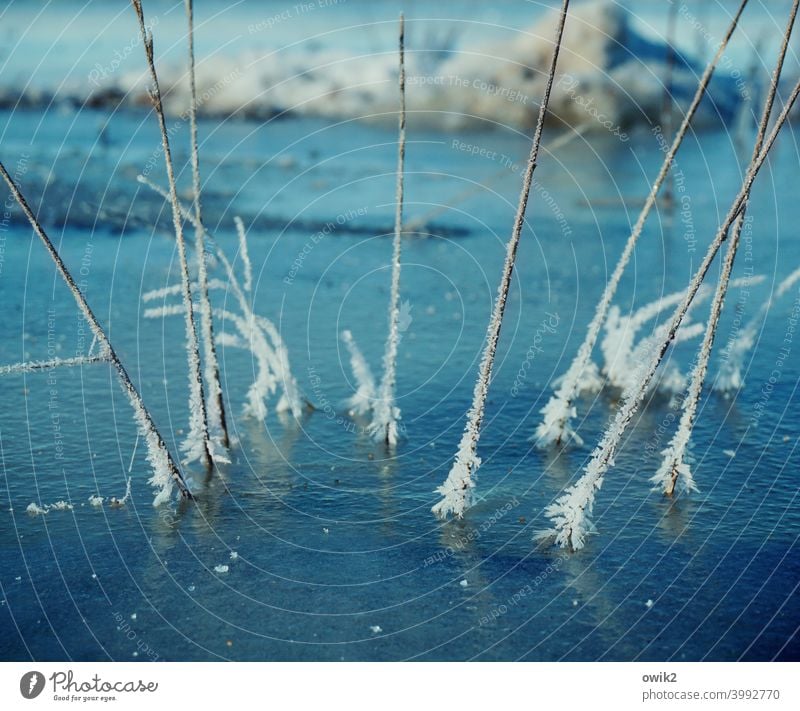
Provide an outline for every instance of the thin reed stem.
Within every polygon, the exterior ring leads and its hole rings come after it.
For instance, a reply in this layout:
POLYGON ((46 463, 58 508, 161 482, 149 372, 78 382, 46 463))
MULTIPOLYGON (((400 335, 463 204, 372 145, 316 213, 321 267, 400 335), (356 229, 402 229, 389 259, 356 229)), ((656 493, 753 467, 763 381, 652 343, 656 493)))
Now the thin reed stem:
MULTIPOLYGON (((662 125, 662 133, 667 140, 672 139, 673 121, 673 95, 674 73, 676 57, 675 42, 675 35, 678 6, 676 2, 670 2, 668 10, 668 20, 666 36, 667 52, 665 77, 660 120, 662 125)), ((665 180, 663 199, 664 204, 668 207, 673 207, 672 180, 665 180)))
POLYGON ((200 362, 199 345, 193 312, 189 270, 177 191, 177 187, 157 72, 155 67, 152 34, 146 29, 141 0, 131 0, 139 22, 139 27, 152 82, 151 95, 160 130, 168 182, 173 221, 179 256, 185 313, 186 348, 188 366, 190 431, 184 446, 189 461, 199 460, 209 468, 212 464, 212 445, 209 438, 208 418, 200 362))
POLYGON ((569 4, 569 0, 563 0, 553 43, 553 50, 545 88, 541 103, 528 161, 524 175, 520 197, 507 250, 497 294, 488 328, 484 350, 473 395, 473 402, 468 414, 464 433, 452 467, 446 480, 437 490, 443 498, 432 507, 433 514, 442 519, 451 514, 461 518, 465 510, 471 505, 475 483, 474 476, 481 463, 477 450, 494 360, 515 262, 534 174, 537 164, 543 128, 555 75, 569 4))
POLYGON ((107 353, 93 356, 81 356, 70 358, 58 358, 42 361, 32 361, 0 366, 0 375, 4 375, 35 372, 43 370, 50 370, 57 367, 80 367, 87 365, 98 363, 110 362, 107 353))
POLYGON ((656 202, 659 191, 666 178, 714 72, 735 29, 748 0, 742 0, 714 56, 706 67, 691 103, 677 131, 619 259, 596 308, 595 314, 588 327, 586 335, 558 390, 541 411, 545 415, 533 438, 541 448, 553 444, 558 445, 575 436, 569 423, 574 415, 573 403, 581 388, 581 379, 588 366, 595 345, 622 276, 629 262, 647 219, 656 202))
POLYGON ((374 439, 384 441, 389 448, 395 446, 398 440, 398 427, 397 422, 400 418, 400 411, 395 402, 396 378, 396 365, 399 340, 400 298, 401 248, 404 192, 404 169, 406 138, 405 65, 405 27, 403 13, 399 19, 399 76, 398 83, 400 103, 398 125, 398 154, 396 178, 396 200, 389 313, 389 329, 383 362, 384 370, 380 387, 380 393, 374 409, 374 418, 369 428, 374 439))
POLYGON ((139 393, 133 384, 107 336, 51 241, 39 223, 19 189, 3 165, 0 161, 0 173, 31 225, 33 229, 44 245, 55 265, 57 270, 72 294, 96 341, 115 369, 121 386, 131 404, 140 433, 145 437, 148 448, 148 460, 154 470, 150 483, 160 489, 154 503, 163 503, 171 497, 173 483, 177 486, 182 495, 187 498, 192 498, 181 472, 170 453, 139 393))
POLYGON ((709 268, 733 224, 739 216, 745 204, 753 183, 789 114, 800 92, 800 80, 794 87, 761 150, 749 165, 740 190, 734 200, 726 217, 708 248, 707 252, 688 286, 684 297, 672 317, 666 334, 648 362, 643 363, 637 385, 627 392, 615 417, 596 448, 579 481, 568 489, 557 501, 546 509, 546 514, 553 524, 553 528, 538 535, 543 538, 553 537, 558 545, 576 550, 584 547, 586 535, 594 532, 591 516, 596 491, 600 489, 605 474, 612 465, 623 436, 638 409, 652 379, 706 275, 709 268))
MULTIPOLYGON (((747 210, 747 200, 733 226, 719 281, 714 295, 704 336, 683 404, 683 410, 678 429, 664 453, 664 459, 658 471, 651 481, 661 486, 665 495, 671 496, 680 480, 683 489, 696 491, 696 485, 685 457, 695 420, 718 324, 728 289, 730 278, 738 248, 747 210)), ((757 157, 763 146, 790 38, 796 17, 800 0, 794 0, 790 13, 758 129, 751 161, 757 157)))
POLYGON ((200 325, 203 338, 206 383, 208 390, 208 419, 213 428, 218 428, 221 436, 221 444, 226 448, 230 446, 230 442, 214 336, 213 314, 210 303, 208 287, 207 260, 202 214, 197 121, 197 103, 194 40, 194 25, 193 0, 185 0, 185 5, 188 27, 188 54, 190 89, 190 108, 189 112, 191 141, 191 156, 193 187, 193 203, 196 220, 199 227, 195 227, 195 248, 198 265, 198 294, 200 306, 200 325))

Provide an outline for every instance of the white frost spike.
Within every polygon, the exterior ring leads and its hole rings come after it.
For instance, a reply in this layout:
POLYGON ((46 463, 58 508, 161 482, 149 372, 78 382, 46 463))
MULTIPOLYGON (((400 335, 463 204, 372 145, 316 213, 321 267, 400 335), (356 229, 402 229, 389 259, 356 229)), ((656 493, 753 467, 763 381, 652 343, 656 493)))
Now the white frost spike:
POLYGON ((131 497, 131 479, 129 476, 126 481, 126 488, 125 493, 122 499, 118 499, 115 497, 110 498, 109 502, 112 507, 120 507, 125 506, 131 497))
POLYGON ((548 77, 541 103, 528 161, 524 175, 519 201, 510 238, 508 242, 503 269, 486 337, 484 349, 473 394, 473 403, 467 415, 467 423, 452 467, 445 482, 436 491, 444 497, 431 509, 441 519, 452 513, 459 518, 471 504, 474 493, 474 476, 481 463, 477 450, 496 350, 519 242, 525 218, 526 209, 537 161, 543 128, 556 68, 569 2, 564 0, 561 9, 554 39, 548 77))
POLYGON ((143 315, 146 318, 162 318, 170 316, 185 314, 185 307, 182 303, 180 304, 168 305, 149 308, 144 310, 143 315))
POLYGON ((725 393, 740 389, 743 384, 742 371, 746 355, 751 351, 755 343, 761 318, 765 311, 762 306, 757 316, 750 320, 746 326, 740 330, 736 337, 721 354, 721 360, 720 371, 712 386, 714 390, 725 393))
MULTIPOLYGON (((142 296, 142 301, 147 302, 158 299, 164 299, 169 296, 181 295, 183 286, 181 283, 145 292, 142 296)), ((192 288, 196 288, 196 283, 192 282, 192 288)))
POLYGON ((543 448, 555 444, 573 441, 579 446, 583 444, 583 440, 572 427, 571 421, 577 414, 576 408, 564 394, 569 393, 578 393, 577 386, 569 380, 575 375, 568 370, 556 395, 552 397, 540 411, 543 416, 542 420, 537 427, 535 434, 531 439, 536 441, 537 445, 543 448))
POLYGON ((468 425, 463 435, 452 467, 446 481, 435 490, 443 497, 437 504, 432 507, 432 512, 442 521, 452 514, 458 518, 462 518, 465 510, 473 504, 473 490, 475 486, 475 473, 480 466, 481 460, 477 453, 478 434, 470 424, 476 421, 471 412, 468 425))
POLYGON ((701 78, 694 96, 676 133, 646 200, 596 308, 595 313, 587 329, 586 335, 559 388, 542 411, 550 420, 543 421, 537 428, 535 437, 540 448, 568 442, 575 435, 569 423, 574 414, 573 403, 579 392, 584 374, 590 362, 593 350, 623 274, 629 262, 648 216, 656 202, 658 194, 672 166, 676 154, 686 134, 691 121, 705 93, 706 89, 744 10, 747 0, 741 0, 740 5, 729 26, 714 56, 707 65, 701 78), (552 420, 553 413, 559 413, 559 419, 552 420))
POLYGON ((153 473, 148 483, 158 490, 153 502, 154 507, 167 502, 172 498, 174 478, 171 474, 168 454, 163 445, 159 446, 159 435, 150 425, 145 416, 145 412, 135 406, 135 417, 138 427, 138 433, 144 440, 146 444, 146 458, 151 467, 153 473))
MULTIPOLYGON (((279 383, 284 393, 276 406, 277 412, 290 411, 296 419, 301 419, 304 401, 290 367, 287 348, 278 331, 270 320, 253 314, 237 282, 232 284, 232 289, 239 299, 240 306, 247 314, 243 317, 223 309, 214 309, 214 315, 233 324, 239 332, 239 336, 222 332, 216 335, 215 340, 218 344, 249 350, 255 358, 258 367, 256 379, 249 388, 244 413, 262 422, 266 419, 268 412, 266 402, 276 391, 279 383)), ((146 309, 144 313, 145 317, 154 318, 184 314, 184 305, 177 304, 146 309)), ((228 288, 220 280, 209 280, 209 288, 228 288)), ((225 461, 221 453, 215 453, 215 461, 225 461)), ((220 254, 220 261, 230 266, 224 254, 220 254)))
POLYGON ((759 309, 757 313, 736 335, 721 352, 720 359, 719 374, 712 384, 713 390, 725 393, 740 389, 743 384, 742 372, 746 356, 754 347, 761 323, 763 319, 775 301, 787 293, 800 279, 800 267, 781 281, 776 289, 774 297, 767 300, 759 309))
POLYGON ((242 259, 244 275, 244 280, 243 287, 244 291, 250 293, 252 289, 252 265, 250 260, 246 233, 243 222, 240 217, 236 216, 234 220, 236 227, 239 241, 240 255, 242 259))
POLYGON ((355 342, 349 330, 344 330, 340 335, 349 352, 351 369, 357 385, 356 392, 345 402, 351 414, 364 416, 370 412, 376 395, 376 386, 372 372, 362 353, 355 342))
MULTIPOLYGON (((641 340, 632 353, 628 365, 628 369, 619 385, 623 391, 623 395, 637 386, 652 359, 654 353, 658 351, 670 329, 670 321, 661 325, 649 336, 641 340)), ((646 393, 652 392, 653 388, 658 387, 670 392, 680 391, 686 383, 679 372, 676 381, 675 370, 672 366, 665 372, 666 380, 662 378, 657 381, 651 379, 646 393)), ((675 334, 671 342, 671 346, 695 338, 702 334, 704 329, 704 323, 684 323, 675 334)), ((684 320, 689 318, 687 314, 684 320)))
MULTIPOLYGON (((686 292, 679 292, 653 302, 639 309, 629 316, 621 316, 618 307, 611 307, 606 324, 607 334, 601 346, 605 360, 604 371, 610 384, 625 391, 637 382, 641 369, 649 360, 654 349, 658 347, 668 330, 669 322, 656 326, 649 335, 643 337, 634 345, 635 337, 641 327, 648 321, 667 307, 677 305, 686 292)), ((690 307, 681 329, 677 332, 673 343, 678 343, 695 337, 702 333, 702 324, 689 324, 691 310, 707 298, 711 291, 702 284, 690 307)), ((670 366, 657 384, 659 388, 671 392, 682 389, 683 377, 675 366, 670 366)), ((657 385, 653 381, 651 388, 657 385)))
POLYGON ((657 299, 638 309, 631 314, 623 315, 619 307, 615 305, 609 308, 605 324, 606 334, 600 346, 604 359, 603 373, 608 376, 609 383, 619 386, 626 380, 627 372, 633 351, 636 335, 642 326, 668 308, 673 307, 681 301, 684 292, 680 291, 657 299))
POLYGON ((248 349, 249 347, 247 343, 238 336, 223 331, 216 334, 216 342, 220 345, 242 349, 248 349))
POLYGON ((776 298, 780 298, 786 294, 800 279, 800 268, 798 268, 783 280, 780 283, 776 291, 776 298))
POLYGON ((236 327, 240 334, 240 338, 227 334, 221 334, 217 342, 249 350, 255 358, 258 367, 255 381, 251 384, 247 394, 247 402, 244 408, 244 414, 253 417, 259 421, 264 421, 268 413, 266 403, 270 396, 275 393, 278 381, 272 366, 277 359, 261 330, 254 319, 243 318, 230 312, 221 310, 215 310, 215 315, 222 319, 231 321, 236 327))
POLYGON ((565 493, 545 509, 545 514, 553 525, 553 529, 539 532, 535 535, 537 540, 553 539, 556 545, 578 550, 584 547, 586 536, 597 532, 591 519, 596 491, 602 487, 604 469, 600 458, 601 452, 599 446, 593 453, 592 458, 583 475, 578 482, 567 489, 565 493))
MULTIPOLYGON (((606 334, 600 346, 604 359, 603 372, 610 384, 623 389, 631 382, 637 363, 640 363, 647 348, 658 342, 665 331, 657 329, 634 346, 637 333, 645 324, 668 308, 673 307, 681 301, 685 292, 679 291, 655 300, 638 309, 629 315, 622 315, 618 306, 614 305, 609 309, 605 325, 606 334)), ((685 389, 685 379, 675 366, 670 365, 658 381, 658 389, 665 392, 676 392, 685 389)), ((702 332, 702 328, 696 324, 688 325, 688 314, 684 325, 675 338, 676 343, 696 337, 702 332)), ((754 276, 741 279, 732 280, 729 285, 736 288, 757 283, 763 280, 764 276, 754 276)), ((712 293, 710 288, 703 284, 691 305, 693 309, 708 298, 712 293)))
POLYGON ((404 164, 406 135, 404 32, 404 17, 401 13, 399 23, 399 91, 400 97, 398 155, 396 178, 396 205, 393 243, 392 266, 389 313, 389 329, 383 361, 383 373, 378 397, 373 409, 373 419, 369 427, 370 434, 378 441, 384 441, 389 447, 394 447, 398 440, 398 427, 397 422, 400 418, 400 410, 395 403, 396 371, 396 363, 399 341, 401 248, 404 190, 404 164))
POLYGON ((539 537, 553 537, 558 545, 571 547, 576 550, 585 546, 585 536, 594 529, 590 519, 596 491, 600 489, 605 473, 613 465, 615 456, 624 434, 648 389, 651 380, 677 331, 713 260, 727 236, 728 232, 744 205, 751 187, 792 107, 800 93, 800 80, 793 88, 762 149, 749 165, 740 190, 733 202, 727 215, 711 243, 698 269, 692 278, 682 301, 672 315, 668 332, 647 367, 642 372, 640 382, 624 396, 622 404, 595 450, 579 481, 545 510, 553 525, 551 530, 541 533, 539 537))

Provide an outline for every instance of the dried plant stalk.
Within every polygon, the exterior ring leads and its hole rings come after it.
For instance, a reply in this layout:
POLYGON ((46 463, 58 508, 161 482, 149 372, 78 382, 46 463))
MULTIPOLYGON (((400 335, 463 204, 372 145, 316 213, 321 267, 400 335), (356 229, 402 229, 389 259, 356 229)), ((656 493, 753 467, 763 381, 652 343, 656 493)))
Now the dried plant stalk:
POLYGON ((384 368, 378 398, 374 405, 373 418, 369 428, 373 437, 384 442, 391 447, 395 446, 398 440, 398 427, 397 422, 400 418, 400 411, 395 401, 397 351, 399 343, 401 249, 404 190, 404 169, 406 133, 405 78, 404 18, 401 13, 399 23, 399 86, 400 104, 398 134, 398 157, 396 177, 396 203, 393 245, 389 316, 389 329, 383 361, 384 368))
POLYGON ((573 404, 582 387, 582 380, 588 368, 593 350, 622 276, 629 262, 648 216, 656 202, 659 191, 668 174, 678 150, 688 130, 691 121, 704 95, 715 69, 725 50, 748 0, 741 0, 738 10, 734 16, 714 56, 706 67, 691 103, 674 138, 620 257, 601 297, 583 342, 569 368, 563 377, 559 388, 541 411, 544 416, 532 439, 542 448, 574 439, 575 435, 570 423, 576 413, 573 404))
POLYGON ((191 155, 193 186, 193 202, 196 222, 199 226, 195 228, 195 247, 198 266, 198 295, 200 306, 200 326, 203 340, 205 381, 208 389, 208 420, 210 429, 219 431, 221 445, 226 448, 230 445, 224 402, 214 336, 213 315, 208 292, 207 257, 202 216, 201 191, 197 121, 197 101, 194 44, 194 25, 193 0, 185 0, 188 28, 188 55, 190 86, 190 111, 191 155))
POLYGON ((685 296, 674 312, 665 337, 648 362, 644 363, 638 375, 638 383, 626 393, 622 405, 594 451, 582 477, 545 510, 554 527, 538 534, 539 538, 554 538, 556 544, 576 550, 584 547, 586 535, 595 532, 591 517, 596 491, 601 488, 605 474, 612 465, 623 436, 634 416, 662 359, 680 326, 712 262, 744 206, 754 181, 800 93, 800 81, 797 81, 760 152, 749 165, 740 190, 686 290, 685 296))
POLYGON ((72 294, 92 333, 101 350, 114 367, 120 383, 134 411, 134 417, 140 433, 145 439, 147 447, 147 458, 154 472, 149 483, 158 489, 153 505, 167 502, 171 497, 174 483, 184 497, 191 498, 191 494, 177 465, 171 455, 140 395, 130 379, 125 368, 113 348, 104 330, 95 316, 54 246, 34 215, 20 191, 2 163, 0 161, 0 173, 29 221, 35 232, 46 248, 60 275, 72 294))
POLYGON ((532 141, 530 154, 523 180, 521 192, 510 239, 508 243, 503 270, 487 333, 483 354, 473 395, 473 402, 467 416, 467 422, 453 465, 445 482, 436 490, 443 498, 431 508, 433 512, 441 520, 452 514, 461 519, 465 510, 471 505, 475 483, 474 476, 481 463, 477 450, 496 350, 509 289, 534 173, 537 163, 545 117, 553 84, 569 4, 569 0, 564 0, 562 5, 554 39, 553 51, 546 84, 532 141))
POLYGON ((138 18, 141 37, 152 82, 151 95, 160 131, 168 182, 174 229, 178 248, 185 315, 186 348, 189 384, 189 433, 183 446, 187 461, 200 461, 209 467, 212 463, 212 444, 209 437, 208 418, 201 368, 199 345, 193 311, 189 271, 175 176, 157 72, 155 67, 152 35, 146 28, 141 0, 130 0, 138 18))
MULTIPOLYGON (((692 432, 714 342, 716 332, 727 291, 744 223, 747 206, 747 201, 733 226, 719 281, 712 303, 709 318, 688 389, 682 404, 682 413, 678 429, 667 447, 662 452, 664 456, 661 466, 651 480, 666 496, 672 496, 677 485, 681 490, 698 491, 686 456, 688 445, 692 432)), ((751 160, 755 159, 762 148, 782 71, 785 57, 800 1, 794 0, 760 121, 751 160)))

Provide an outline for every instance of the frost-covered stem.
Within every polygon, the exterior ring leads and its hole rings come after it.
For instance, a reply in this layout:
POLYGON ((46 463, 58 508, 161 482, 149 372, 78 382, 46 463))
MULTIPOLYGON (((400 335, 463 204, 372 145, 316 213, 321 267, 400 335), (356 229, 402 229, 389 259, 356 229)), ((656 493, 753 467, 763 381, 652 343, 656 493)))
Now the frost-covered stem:
POLYGON ((217 245, 217 256, 225 269, 230 287, 246 320, 252 352, 258 357, 263 357, 275 378, 279 379, 284 392, 284 397, 277 407, 278 411, 289 409, 297 420, 302 417, 303 402, 296 381, 291 371, 286 347, 278 331, 270 320, 255 314, 237 278, 230 262, 222 249, 217 245), (266 340, 264 331, 272 341, 274 348, 270 347, 266 340))
POLYGON ((151 96, 160 129, 168 182, 174 229, 178 248, 185 309, 185 324, 189 387, 190 431, 184 446, 189 461, 200 460, 207 466, 211 466, 212 462, 207 413, 200 363, 199 345, 193 312, 189 270, 176 184, 158 76, 155 68, 152 33, 146 29, 141 0, 130 0, 138 18, 140 32, 152 83, 151 96))
POLYGON ((294 418, 298 420, 302 417, 304 405, 308 404, 301 396, 296 380, 291 372, 287 348, 283 339, 273 322, 265 317, 256 315, 256 323, 269 338, 274 346, 269 350, 273 356, 272 367, 283 389, 284 393, 276 408, 279 411, 290 410, 294 418))
MULTIPOLYGON (((209 288, 229 288, 233 292, 242 311, 249 323, 255 324, 250 329, 251 334, 248 338, 254 339, 254 347, 261 348, 261 340, 269 350, 269 362, 276 365, 276 377, 280 378, 284 391, 285 397, 283 401, 285 408, 279 403, 278 409, 290 409, 297 419, 301 418, 303 406, 310 404, 301 395, 295 379, 291 372, 286 349, 283 340, 272 322, 255 314, 229 259, 210 233, 204 229, 204 234, 215 244, 215 253, 226 273, 228 280, 227 284, 213 279, 208 282, 209 288), (275 347, 271 349, 261 333, 262 328, 266 328, 275 347)), ((174 285, 144 294, 143 300, 147 301, 178 293, 174 285)), ((168 193, 145 177, 140 175, 136 180, 152 189, 166 199, 169 199, 168 193)), ((196 217, 179 203, 180 214, 191 223, 197 226, 196 217)), ((171 315, 182 312, 166 307, 167 311, 162 311, 163 315, 171 315)))
POLYGON ((239 216, 235 216, 234 221, 236 228, 239 241, 240 255, 242 260, 244 273, 244 281, 243 285, 244 291, 250 293, 252 289, 252 266, 249 255, 249 251, 247 241, 247 236, 243 222, 239 216))
POLYGON ((720 357, 721 362, 719 373, 712 386, 716 391, 725 392, 739 388, 742 383, 741 369, 745 355, 754 345, 761 319, 766 315, 775 299, 780 298, 800 279, 800 267, 789 274, 778 286, 773 297, 768 298, 766 302, 762 304, 757 313, 736 335, 726 346, 723 350, 720 357))
POLYGON ((197 121, 197 105, 195 65, 193 0, 185 0, 185 5, 188 27, 188 54, 190 89, 190 108, 189 113, 191 141, 191 155, 193 186, 194 210, 196 220, 195 235, 195 247, 198 264, 198 294, 200 307, 200 324, 203 340, 206 385, 208 389, 208 420, 213 430, 218 430, 221 436, 221 443, 226 449, 230 443, 214 336, 213 316, 209 298, 205 238, 202 216, 201 191, 197 121))
MULTIPOLYGON (((225 309, 215 308, 214 315, 221 320, 233 323, 240 335, 236 336, 223 332, 217 335, 217 343, 248 350, 254 357, 258 365, 258 372, 255 380, 248 390, 247 397, 248 401, 244 409, 245 415, 250 415, 262 422, 267 416, 266 399, 276 391, 277 378, 281 373, 283 362, 281 358, 270 346, 260 326, 266 319, 251 318, 250 315, 241 316, 225 309)), ((163 318, 184 314, 185 308, 183 304, 147 308, 144 312, 144 318, 163 318)), ((292 378, 293 389, 284 381, 285 396, 279 404, 278 410, 294 409, 291 405, 291 395, 296 393, 296 384, 292 378)), ((296 409, 299 414, 302 410, 302 406, 298 405, 296 409)), ((196 312, 199 307, 194 305, 196 312)))
POLYGON ((2 163, 0 161, 0 173, 29 221, 34 231, 43 243, 62 278, 71 292, 95 339, 116 370, 120 384, 125 392, 133 409, 139 431, 145 436, 148 449, 148 461, 153 469, 153 475, 149 483, 159 488, 154 504, 162 503, 170 498, 174 482, 184 497, 191 498, 191 494, 178 467, 169 452, 150 414, 105 333, 54 246, 34 215, 20 191, 2 163))
POLYGON ((433 513, 442 520, 452 513, 461 519, 465 509, 471 505, 474 475, 481 461, 477 454, 477 449, 496 350, 519 242, 525 219, 525 215, 534 173, 537 163, 544 123, 555 74, 569 4, 569 0, 563 0, 553 44, 553 50, 546 84, 540 107, 511 236, 508 243, 503 269, 487 333, 483 354, 473 395, 473 403, 468 413, 466 426, 453 465, 445 482, 436 490, 444 497, 432 507, 433 513))
MULTIPOLYGON (((668 21, 666 39, 667 49, 666 74, 662 99, 661 118, 663 133, 667 140, 671 137, 673 125, 673 92, 674 70, 676 56, 675 45, 675 33, 678 4, 670 1, 668 12, 668 21)), ((673 205, 672 184, 667 180, 664 190, 664 201, 667 206, 673 205)))
POLYGON ((580 389, 581 378, 589 363, 591 355, 619 283, 625 270, 651 210, 656 202, 658 193, 673 163, 676 154, 688 130, 690 124, 703 97, 717 65, 725 50, 748 0, 741 0, 740 5, 727 30, 714 56, 706 67, 691 103, 677 131, 619 259, 601 297, 585 337, 558 390, 543 409, 546 416, 537 428, 535 438, 542 447, 560 443, 574 435, 569 424, 574 414, 572 404, 580 389))
POLYGON ((82 356, 70 358, 56 358, 44 361, 32 361, 2 366, 0 366, 0 376, 12 374, 28 373, 60 367, 74 367, 97 363, 109 362, 109 358, 107 353, 103 353, 95 356, 82 356))
POLYGON ((232 338, 223 333, 220 340, 249 351, 255 358, 258 364, 258 372, 255 380, 248 390, 248 404, 244 407, 245 414, 255 417, 259 421, 264 421, 267 415, 267 409, 265 403, 269 395, 275 392, 277 382, 276 375, 279 371, 279 365, 273 351, 269 346, 263 333, 258 327, 254 319, 247 317, 242 317, 227 311, 219 309, 215 312, 220 318, 231 321, 240 333, 241 339, 232 338))
POLYGON ((375 381, 369 365, 354 340, 349 330, 344 330, 340 335, 347 348, 350 356, 350 364, 357 387, 356 391, 347 401, 347 405, 351 413, 357 415, 366 415, 372 408, 376 392, 375 381))
POLYGON ((704 335, 695 364, 691 372, 691 379, 682 406, 682 413, 678 428, 670 443, 663 452, 664 458, 658 471, 651 481, 660 485, 666 495, 672 495, 679 477, 682 481, 682 488, 697 491, 690 469, 684 458, 693 427, 717 327, 735 256, 743 220, 743 212, 737 219, 732 231, 731 241, 724 258, 722 272, 715 293, 704 335))
MULTIPOLYGON (((679 479, 681 488, 688 490, 697 490, 689 465, 685 460, 686 452, 693 428, 719 320, 724 303, 745 219, 747 204, 747 200, 733 226, 721 273, 711 306, 709 318, 688 389, 682 405, 683 410, 678 429, 664 452, 664 457, 660 468, 651 480, 669 497, 673 494, 679 479)), ((759 125, 751 160, 756 158, 762 147, 771 114, 784 61, 800 0, 794 0, 789 17, 759 125)))
MULTIPOLYGON (((219 245, 207 229, 203 228, 205 237, 211 239, 215 247, 215 255, 223 265, 231 287, 240 303, 248 304, 243 289, 239 282, 231 263, 219 245)), ((166 200, 170 200, 170 194, 160 186, 153 182, 143 175, 139 175, 136 180, 151 189, 166 200)), ((189 221, 196 229, 203 223, 198 222, 196 216, 178 201, 177 206, 181 217, 189 221)), ((166 288, 147 293, 144 298, 145 301, 155 298, 161 298, 176 293, 175 287, 166 287, 166 288)), ((247 312, 252 310, 248 305, 247 312)))
POLYGON ((740 190, 690 283, 683 299, 672 316, 666 336, 654 353, 649 363, 642 370, 639 382, 627 392, 613 422, 606 431, 584 470, 582 477, 551 505, 547 507, 546 514, 553 524, 553 529, 539 534, 542 538, 553 536, 558 545, 576 550, 584 546, 585 536, 594 530, 590 519, 596 490, 601 487, 604 475, 613 462, 624 433, 634 416, 662 359, 674 337, 713 260, 727 236, 729 230, 743 208, 753 183, 800 92, 800 81, 798 80, 761 151, 749 165, 740 190))
POLYGON ((388 321, 388 333, 383 362, 383 375, 381 380, 379 397, 374 408, 373 419, 370 428, 374 439, 384 441, 390 448, 397 444, 398 437, 397 421, 400 417, 400 409, 395 405, 396 364, 399 339, 401 250, 404 189, 404 167, 406 136, 405 75, 404 29, 404 17, 401 13, 399 20, 399 77, 398 81, 400 102, 398 125, 398 156, 396 178, 396 203, 393 246, 390 299, 388 321))

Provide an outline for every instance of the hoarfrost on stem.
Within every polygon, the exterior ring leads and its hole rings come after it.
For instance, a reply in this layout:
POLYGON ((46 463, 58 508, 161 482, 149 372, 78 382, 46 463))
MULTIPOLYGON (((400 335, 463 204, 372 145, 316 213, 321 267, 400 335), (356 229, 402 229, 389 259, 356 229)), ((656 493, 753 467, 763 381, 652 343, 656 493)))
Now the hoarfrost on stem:
MULTIPOLYGON (((708 323, 692 374, 691 381, 682 405, 682 414, 678 428, 669 445, 663 452, 664 457, 661 466, 651 480, 666 495, 672 495, 676 487, 680 490, 698 491, 687 458, 687 450, 693 428, 720 317, 727 292, 745 220, 749 196, 748 192, 740 213, 734 222, 720 277, 711 307, 708 323)), ((754 161, 762 147, 774 101, 790 36, 800 4, 800 0, 794 0, 774 71, 770 88, 766 99, 753 150, 754 161)))
MULTIPOLYGON (((205 243, 206 235, 202 217, 201 189, 197 119, 197 102, 195 72, 193 0, 185 0, 185 7, 188 25, 188 57, 190 84, 190 128, 193 199, 195 218, 195 250, 198 268, 198 289, 200 308, 200 326, 203 344, 204 376, 208 394, 207 411, 207 425, 209 429, 209 437, 216 452, 223 452, 230 444, 215 344, 213 317, 208 290, 207 262, 208 256, 205 243)), ((217 454, 217 460, 228 458, 217 454)))
POLYGON ((544 419, 537 428, 535 436, 538 446, 543 448, 568 442, 576 437, 570 421, 577 414, 573 404, 581 389, 585 378, 590 378, 591 374, 585 375, 590 367, 593 350, 623 274, 629 262, 647 219, 657 199, 658 194, 674 162, 675 157, 715 70, 736 27, 748 0, 742 0, 714 56, 707 65, 701 78, 694 96, 676 133, 642 209, 634 225, 621 255, 599 301, 585 337, 557 391, 541 411, 544 415, 544 419))
POLYGON ((349 352, 351 369, 356 382, 356 392, 345 402, 351 415, 366 415, 371 411, 376 395, 376 387, 374 378, 370 368, 349 330, 344 330, 340 335, 349 352))
POLYGON ((54 246, 33 213, 24 197, 2 163, 0 161, 0 174, 54 263, 58 272, 72 294, 78 307, 93 334, 93 344, 99 344, 101 355, 105 355, 116 371, 118 380, 134 411, 134 418, 140 433, 145 433, 148 452, 148 461, 153 465, 153 476, 151 480, 158 490, 154 502, 155 506, 171 496, 173 483, 177 484, 182 494, 187 497, 191 496, 182 474, 172 458, 148 411, 104 331, 54 246))
POLYGON ((671 318, 668 331, 648 364, 641 370, 639 382, 624 395, 623 402, 595 450, 580 479, 545 510, 553 526, 551 530, 540 533, 539 537, 552 537, 557 545, 570 547, 575 551, 585 546, 585 536, 594 530, 591 518, 595 495, 602 485, 604 475, 612 465, 623 435, 634 416, 662 359, 680 326, 713 260, 727 236, 729 230, 744 206, 751 187, 773 144, 800 92, 800 80, 795 85, 761 151, 750 163, 739 192, 734 200, 728 213, 711 243, 698 269, 691 279, 684 296, 671 318))
POLYGON ((406 136, 405 79, 404 17, 401 13, 399 24, 399 77, 398 81, 400 100, 398 135, 398 156, 396 176, 396 196, 389 312, 389 328, 383 361, 383 373, 378 396, 373 408, 373 418, 368 430, 376 440, 383 441, 390 447, 394 447, 398 440, 398 421, 401 415, 400 410, 395 401, 397 351, 399 343, 401 249, 404 191, 404 167, 406 136))
POLYGON ((511 236, 507 245, 503 269, 486 335, 484 349, 473 394, 473 403, 467 414, 467 423, 451 469, 444 483, 436 490, 443 498, 431 508, 438 518, 443 519, 452 514, 459 518, 472 503, 475 484, 475 474, 481 463, 477 450, 488 390, 491 380, 493 364, 512 277, 516 254, 521 234, 534 173, 537 163, 543 128, 556 68, 569 2, 564 0, 559 15, 547 81, 540 107, 511 236))
POLYGON ((150 93, 159 127, 168 183, 171 209, 180 265, 185 325, 185 343, 188 371, 189 396, 188 400, 189 414, 189 432, 181 447, 187 462, 200 461, 209 466, 213 463, 206 405, 199 350, 199 344, 192 306, 192 296, 188 264, 176 181, 159 82, 154 60, 153 37, 146 27, 141 0, 131 0, 136 14, 152 85, 150 93))
MULTIPOLYGON (((275 411, 290 411, 296 419, 300 419, 307 402, 303 396, 291 371, 288 350, 278 330, 270 320, 255 314, 231 263, 219 244, 215 242, 215 254, 227 277, 227 282, 217 279, 208 279, 208 290, 232 291, 243 316, 238 316, 227 310, 213 309, 214 316, 232 321, 239 333, 239 337, 224 333, 215 336, 216 343, 250 350, 258 365, 256 379, 249 389, 244 413, 263 422, 268 413, 266 402, 280 383, 283 392, 275 411)), ((186 308, 182 304, 146 309, 145 316, 152 318, 182 314, 186 308)), ((179 284, 146 292, 142 298, 146 302, 181 293, 179 284)), ((240 243, 240 253, 247 254, 246 235, 242 221, 235 217, 240 243)), ((168 200, 168 193, 140 174, 136 179, 168 200)), ((191 213, 179 203, 180 214, 195 226, 199 224, 191 213)), ((249 262, 249 257, 243 257, 243 261, 249 262)), ((205 236, 212 237, 206 230, 205 236)))

